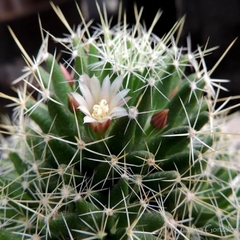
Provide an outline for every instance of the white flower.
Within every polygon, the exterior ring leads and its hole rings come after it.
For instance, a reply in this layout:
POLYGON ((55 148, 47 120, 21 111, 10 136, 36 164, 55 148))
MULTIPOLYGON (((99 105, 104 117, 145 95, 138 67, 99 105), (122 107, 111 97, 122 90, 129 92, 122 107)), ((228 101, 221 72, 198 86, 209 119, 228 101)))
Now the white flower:
POLYGON ((82 94, 76 93, 78 92, 71 93, 78 106, 77 108, 83 113, 85 114, 84 123, 89 123, 92 129, 96 132, 105 132, 109 126, 112 119, 129 115, 124 107, 123 107, 130 98, 125 96, 129 93, 129 89, 119 90, 122 85, 123 77, 119 75, 111 84, 109 76, 105 77, 105 78, 101 84, 99 79, 94 76, 91 78, 86 74, 81 76, 79 82, 79 87, 82 94))

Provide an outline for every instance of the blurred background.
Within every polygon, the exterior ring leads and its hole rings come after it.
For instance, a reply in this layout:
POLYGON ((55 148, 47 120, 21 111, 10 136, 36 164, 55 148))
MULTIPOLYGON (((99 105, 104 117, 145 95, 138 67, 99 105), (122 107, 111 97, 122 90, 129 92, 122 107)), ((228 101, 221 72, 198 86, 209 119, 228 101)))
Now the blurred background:
MULTIPOLYGON (((163 13, 153 32, 160 37, 169 30, 180 17, 186 15, 186 19, 181 40, 179 45, 186 45, 186 36, 191 35, 193 50, 199 45, 203 47, 209 39, 208 47, 219 46, 220 48, 206 58, 209 70, 213 66, 218 59, 232 41, 239 36, 240 30, 240 0, 212 0, 208 1, 204 0, 160 0, 156 1, 150 0, 121 0, 127 14, 128 23, 134 23, 134 15, 133 8, 134 2, 139 8, 144 6, 143 19, 147 27, 151 25, 153 19, 158 9, 162 9, 163 13)), ((14 93, 11 89, 11 82, 19 76, 24 65, 20 52, 9 33, 8 26, 10 26, 30 56, 36 56, 39 47, 41 43, 38 18, 38 12, 41 19, 43 28, 56 36, 60 36, 67 31, 54 12, 51 7, 48 0, 0 0, 0 91, 6 93, 14 95, 14 93)), ((240 40, 239 38, 211 77, 229 79, 232 81, 225 85, 230 91, 226 93, 222 93, 222 96, 236 95, 240 94, 240 40)), ((75 6, 75 0, 52 0, 52 2, 59 5, 71 27, 80 23, 80 18, 75 6)), ((99 20, 95 4, 95 0, 76 0, 84 14, 86 20, 94 19, 96 24, 99 20)), ((109 15, 116 17, 119 5, 119 0, 97 0, 100 4, 104 1, 106 5, 109 15)), ((0 114, 5 113, 11 113, 11 109, 4 107, 8 103, 5 99, 0 99, 0 114)), ((50 45, 50 50, 55 47, 50 45)), ((237 102, 231 102, 232 105, 237 102)))

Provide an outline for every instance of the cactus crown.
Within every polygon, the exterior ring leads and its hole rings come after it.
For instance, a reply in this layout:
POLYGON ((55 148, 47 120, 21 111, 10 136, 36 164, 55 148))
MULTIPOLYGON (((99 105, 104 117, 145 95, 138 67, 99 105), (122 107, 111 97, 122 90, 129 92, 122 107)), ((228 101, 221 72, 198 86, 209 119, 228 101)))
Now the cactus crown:
POLYGON ((164 37, 160 38, 151 33, 154 25, 161 14, 157 14, 150 29, 146 30, 140 23, 141 10, 137 16, 135 26, 128 27, 125 18, 115 26, 111 28, 105 12, 99 10, 101 25, 90 34, 90 25, 83 21, 74 31, 68 24, 60 9, 52 4, 53 8, 69 32, 64 38, 57 38, 47 33, 43 38, 42 45, 36 58, 31 59, 17 40, 26 61, 25 73, 15 82, 22 81, 17 98, 7 96, 1 93, 1 97, 10 98, 16 106, 11 123, 2 124, 2 133, 10 134, 9 138, 2 139, 1 171, 0 182, 0 239, 52 239, 218 239, 222 237, 239 238, 239 166, 233 163, 232 155, 225 151, 222 145, 223 135, 219 126, 221 119, 221 108, 215 109, 219 91, 224 89, 220 84, 226 80, 212 79, 204 61, 204 56, 213 50, 199 47, 195 52, 191 52, 190 39, 186 48, 177 45, 184 19, 179 20, 164 37), (58 52, 48 53, 49 36, 59 43, 68 55, 59 59, 58 52))

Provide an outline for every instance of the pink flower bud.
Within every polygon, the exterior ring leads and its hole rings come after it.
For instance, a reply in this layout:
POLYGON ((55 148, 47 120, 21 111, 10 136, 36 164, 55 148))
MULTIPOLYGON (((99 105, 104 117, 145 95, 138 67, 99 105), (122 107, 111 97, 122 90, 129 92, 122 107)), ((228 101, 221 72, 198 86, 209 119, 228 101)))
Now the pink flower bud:
POLYGON ((166 126, 167 122, 169 109, 164 109, 157 113, 152 116, 151 120, 151 124, 152 124, 154 128, 161 130, 162 129, 166 126))
POLYGON ((79 106, 79 104, 71 94, 68 94, 68 107, 71 112, 73 112, 77 110, 79 106))
POLYGON ((72 76, 71 75, 67 70, 61 63, 60 66, 60 67, 63 74, 70 86, 73 86, 74 82, 72 76))

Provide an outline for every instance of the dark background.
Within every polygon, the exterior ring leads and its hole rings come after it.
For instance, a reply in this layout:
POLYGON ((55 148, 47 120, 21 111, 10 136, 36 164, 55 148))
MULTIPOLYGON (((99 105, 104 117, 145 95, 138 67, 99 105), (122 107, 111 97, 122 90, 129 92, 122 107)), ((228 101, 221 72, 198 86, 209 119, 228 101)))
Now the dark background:
MULTIPOLYGON (((190 34, 192 41, 193 49, 196 49, 197 45, 204 46, 209 39, 208 47, 219 46, 221 47, 206 58, 208 69, 212 67, 231 42, 237 37, 239 37, 240 29, 240 0, 160 0, 156 1, 150 0, 140 0, 134 1, 130 0, 122 0, 124 8, 126 9, 127 17, 129 23, 134 23, 133 5, 135 1, 138 8, 144 6, 143 19, 148 28, 151 24, 153 19, 158 9, 162 9, 163 13, 153 32, 159 36, 167 32, 180 17, 186 15, 186 20, 180 44, 186 46, 186 37, 190 34)), ((56 36, 60 36, 67 31, 51 8, 47 0, 0 0, 0 91, 10 94, 14 94, 11 88, 11 82, 21 74, 21 70, 24 65, 20 52, 13 40, 6 26, 10 26, 30 56, 36 56, 39 47, 41 42, 38 19, 38 12, 41 19, 43 28, 56 36)), ((230 90, 226 93, 222 93, 222 96, 236 95, 240 94, 240 45, 239 38, 212 76, 214 78, 226 78, 232 81, 225 86, 230 90)), ((77 25, 81 22, 75 6, 75 1, 71 0, 55 0, 54 2, 59 5, 69 22, 70 26, 77 25)), ((97 24, 98 20, 97 11, 95 7, 95 0, 79 0, 78 2, 82 9, 86 20, 94 19, 97 24)), ((118 8, 118 0, 105 0, 110 15, 115 15, 118 8)), ((4 107, 8 102, 0 98, 0 113, 11 113, 10 109, 4 107)), ((51 44, 50 49, 55 47, 51 44)), ((233 104, 237 103, 237 101, 230 103, 233 104)), ((103 0, 99 0, 100 4, 103 0)))

